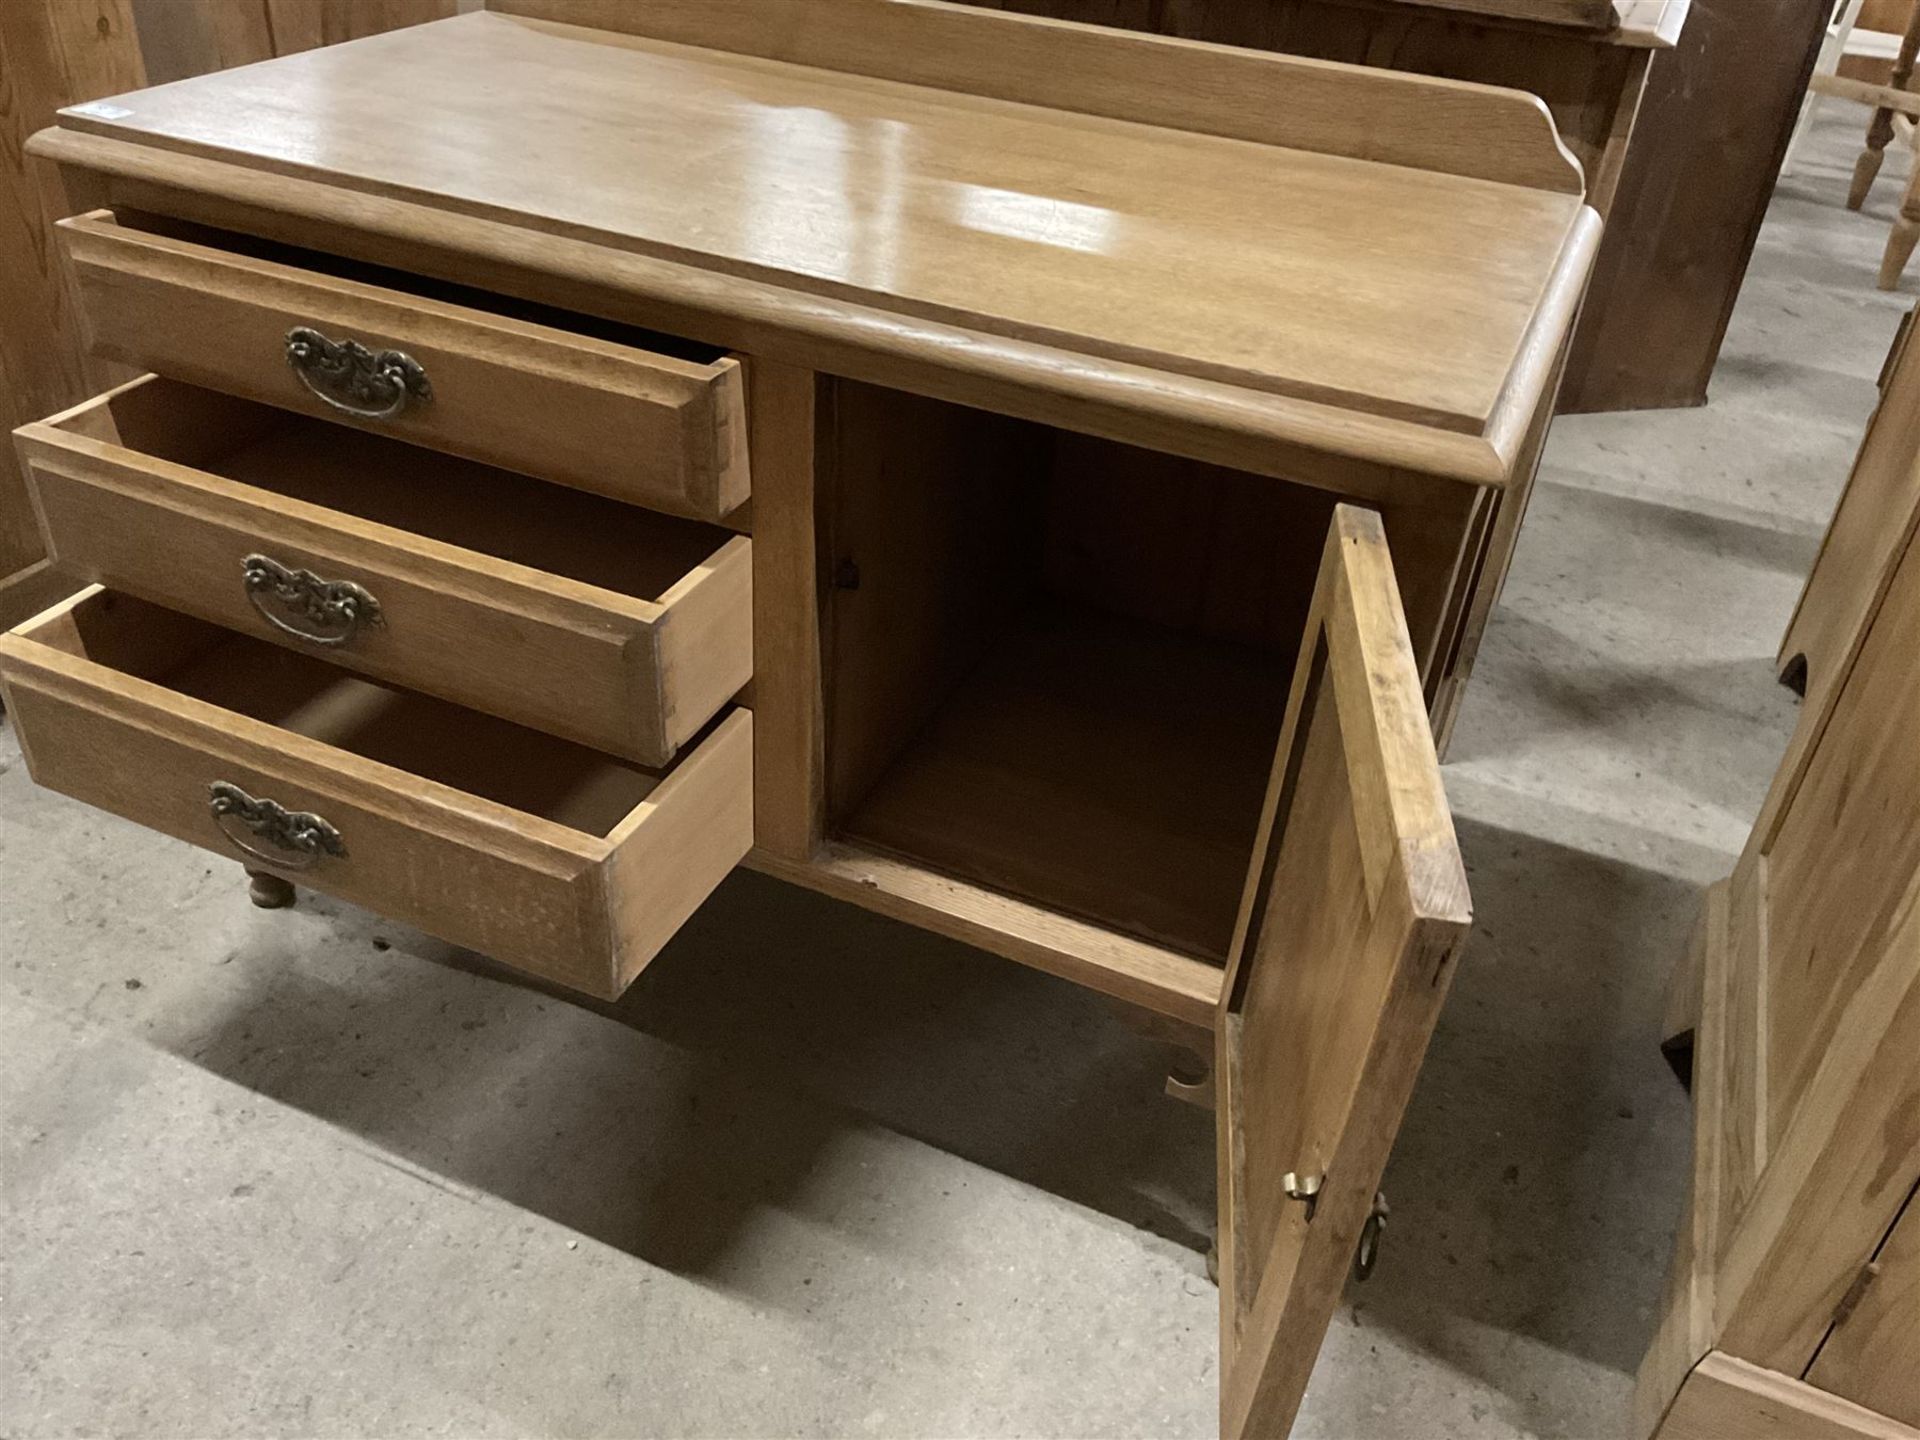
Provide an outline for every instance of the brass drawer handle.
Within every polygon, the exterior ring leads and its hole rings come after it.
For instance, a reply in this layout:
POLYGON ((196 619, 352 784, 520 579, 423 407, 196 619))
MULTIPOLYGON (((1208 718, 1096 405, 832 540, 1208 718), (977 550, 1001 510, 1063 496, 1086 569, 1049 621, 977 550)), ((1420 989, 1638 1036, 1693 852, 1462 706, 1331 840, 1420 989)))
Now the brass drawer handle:
POLYGON ((310 570, 291 568, 257 552, 243 557, 243 584, 249 599, 266 620, 282 631, 314 645, 334 647, 346 644, 363 624, 375 626, 385 623, 378 600, 365 588, 351 581, 326 581, 310 570), (288 619, 269 605, 288 611, 288 619))
POLYGON ((346 847, 337 829, 317 814, 289 810, 272 800, 255 798, 231 782, 215 781, 209 785, 209 809, 216 823, 234 847, 251 858, 281 869, 307 869, 324 857, 346 858, 346 847), (265 849, 254 841, 265 842, 265 849))
POLYGON ((400 415, 413 400, 431 400, 432 390, 424 368, 410 356, 398 350, 373 351, 353 339, 333 340, 307 326, 291 328, 286 337, 286 359, 309 391, 331 407, 361 419, 390 420, 400 415))

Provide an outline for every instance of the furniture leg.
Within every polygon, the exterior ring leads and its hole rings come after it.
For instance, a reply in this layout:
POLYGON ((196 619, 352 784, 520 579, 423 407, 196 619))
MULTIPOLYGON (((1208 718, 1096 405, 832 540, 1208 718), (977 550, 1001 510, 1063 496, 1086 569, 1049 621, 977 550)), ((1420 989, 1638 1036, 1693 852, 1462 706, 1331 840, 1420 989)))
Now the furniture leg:
MULTIPOLYGON (((1885 106, 1875 110, 1868 129, 1865 149, 1857 161, 1847 203, 1849 209, 1860 210, 1883 163, 1885 149, 1895 136, 1895 111, 1885 106)), ((1914 72, 1916 55, 1920 50, 1920 9, 1916 9, 1906 28, 1890 81, 1891 89, 1906 90, 1914 72)))
POLYGON ((249 879, 249 898, 255 906, 265 909, 290 908, 295 903, 296 891, 292 883, 272 873, 248 868, 245 872, 249 879))
MULTIPOLYGON (((1848 38, 1857 24, 1865 0, 1844 0, 1842 7, 1835 15, 1821 46, 1814 70, 1815 78, 1834 75, 1844 54, 1848 38)), ((1788 146, 1780 174, 1784 177, 1793 173, 1798 150, 1810 128, 1823 97, 1817 88, 1810 87, 1788 146)))
POLYGON ((1878 279, 1879 288, 1885 292, 1897 289, 1903 272, 1920 240, 1920 125, 1915 130, 1914 168, 1909 177, 1901 205, 1899 218, 1895 222, 1884 253, 1878 279))

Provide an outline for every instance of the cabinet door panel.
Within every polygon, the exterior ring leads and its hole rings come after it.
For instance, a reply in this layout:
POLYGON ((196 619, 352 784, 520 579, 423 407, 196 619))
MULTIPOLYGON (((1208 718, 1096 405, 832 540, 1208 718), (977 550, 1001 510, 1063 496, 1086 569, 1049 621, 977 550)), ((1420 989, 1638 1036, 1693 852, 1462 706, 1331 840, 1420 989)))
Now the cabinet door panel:
POLYGON ((1290 1425, 1373 1207, 1377 1187, 1470 921, 1468 892, 1382 527, 1375 513, 1344 506, 1335 511, 1269 787, 1217 1024, 1223 1434, 1282 1435, 1290 1425))

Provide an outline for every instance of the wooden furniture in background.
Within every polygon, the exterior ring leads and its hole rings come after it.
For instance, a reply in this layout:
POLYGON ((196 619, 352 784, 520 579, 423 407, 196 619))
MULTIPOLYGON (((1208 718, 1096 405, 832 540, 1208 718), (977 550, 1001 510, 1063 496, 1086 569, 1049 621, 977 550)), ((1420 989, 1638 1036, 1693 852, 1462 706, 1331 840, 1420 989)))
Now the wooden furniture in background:
POLYGON ((304 51, 455 14, 458 0, 130 0, 148 84, 157 84, 304 51))
POLYGON ((1020 0, 966 0, 974 4, 1077 21, 1160 31, 1188 38, 1519 88, 1541 96, 1586 176, 1588 201, 1609 221, 1581 329, 1573 346, 1559 404, 1564 412, 1698 402, 1691 390, 1677 400, 1670 385, 1614 376, 1615 347, 1596 345, 1590 335, 1607 315, 1619 314, 1621 364, 1645 366, 1638 335, 1658 321, 1640 299, 1641 268, 1625 263, 1635 231, 1660 223, 1654 206, 1671 202, 1662 195, 1650 196, 1645 214, 1619 207, 1620 186, 1632 167, 1630 143, 1649 79, 1673 70, 1670 52, 1688 25, 1689 0, 1387 0, 1020 0))
POLYGON ((1609 218, 1614 246, 1596 268, 1593 312, 1583 323, 1568 368, 1578 410, 1598 411, 1706 404, 1710 382, 1766 213, 1828 15, 1829 0, 1695 0, 1673 50, 1655 65, 1635 123, 1635 137, 1609 218))
MULTIPOLYGON (((1920 146, 1920 129, 1916 128, 1915 117, 1920 115, 1920 96, 1910 90, 1916 59, 1920 57, 1920 6, 1908 18, 1887 85, 1879 86, 1837 77, 1818 82, 1823 92, 1857 99, 1874 107, 1863 151, 1857 161, 1847 200, 1849 210, 1861 209, 1883 164, 1885 149, 1898 134, 1920 146)), ((1878 281, 1881 290, 1895 290, 1920 238, 1920 152, 1916 153, 1896 221, 1883 256, 1878 281)))
MULTIPOLYGON (((1850 590, 1865 598, 1813 677, 1802 718, 1733 876, 1709 889, 1689 954, 1677 975, 1669 1039, 1693 1031, 1694 1153, 1692 1185, 1659 1329, 1638 1379, 1635 1433, 1670 1439, 1735 1435, 1920 1437, 1920 1138, 1920 770, 1913 741, 1920 727, 1920 505, 1878 513, 1885 565, 1854 535, 1855 562, 1878 580, 1850 576, 1850 590)), ((1920 396, 1912 353, 1902 358, 1862 453, 1910 469, 1920 396)), ((1822 567, 1840 555, 1831 536, 1822 567)))
MULTIPOLYGON (((76 330, 74 305, 56 266, 52 224, 64 211, 48 170, 27 160, 26 141, 65 105, 452 14, 455 0, 30 0, 7 0, 0 6, 0 252, 0 421, 5 431, 75 403, 121 372, 89 355, 76 330)), ((68 589, 50 571, 11 447, 0 455, 0 629, 18 622, 59 598, 68 589)))
POLYGON ((1866 0, 1839 0, 1832 19, 1821 42, 1809 88, 1779 173, 1784 177, 1793 173, 1797 151, 1825 99, 1837 96, 1860 97, 1850 93, 1850 85, 1884 86, 1900 45, 1900 28, 1885 29, 1865 10, 1866 0))
POLYGON ((1562 386, 1561 410, 1589 412, 1702 405, 1829 15, 1829 0, 1614 0, 1612 24, 1567 24, 1569 13, 1602 15, 1598 7, 1569 7, 1542 0, 1224 0, 969 0, 1026 11, 1511 86, 1542 95, 1588 175, 1591 201, 1609 218, 1608 232, 1562 386))
POLYGON ((1910 345, 1915 316, 1910 312, 1895 338, 1881 376, 1879 403, 1776 656, 1778 675, 1810 701, 1801 716, 1819 713, 1820 703, 1837 678, 1866 617, 1881 599, 1903 536, 1920 513, 1920 351, 1910 345))
POLYGON ((263 903, 308 883, 594 995, 617 994, 739 861, 1064 977, 1151 1015, 1214 1061, 1223 1092, 1223 1431, 1284 1433, 1373 1212, 1375 1189, 1466 931, 1468 899, 1432 737, 1454 711, 1536 466, 1601 224, 1544 104, 1521 92, 957 7, 874 0, 500 0, 499 9, 68 109, 32 149, 58 162, 83 216, 63 227, 95 333, 112 355, 161 372, 25 429, 22 452, 62 570, 86 590, 0 639, 0 673, 33 775, 60 790, 241 861, 263 903), (389 110, 404 92, 407 124, 460 145, 394 143, 389 110))
MULTIPOLYGON (((51 223, 61 212, 61 198, 49 169, 27 161, 26 141, 64 105, 137 87, 144 81, 127 0, 104 0, 82 7, 59 0, 12 0, 0 9, 0 215, 0 421, 7 430, 73 403, 106 380, 104 369, 84 355, 76 330, 72 295, 62 280, 51 223)), ((64 594, 45 566, 35 518, 9 446, 0 456, 0 626, 11 625, 64 594)))

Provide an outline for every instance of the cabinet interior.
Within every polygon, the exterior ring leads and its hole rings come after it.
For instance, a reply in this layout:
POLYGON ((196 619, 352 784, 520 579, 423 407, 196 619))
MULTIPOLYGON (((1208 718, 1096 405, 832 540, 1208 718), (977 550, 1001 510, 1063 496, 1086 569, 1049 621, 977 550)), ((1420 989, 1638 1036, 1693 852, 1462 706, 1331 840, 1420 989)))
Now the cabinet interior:
POLYGON ((1225 961, 1334 498, 1318 490, 851 382, 836 382, 827 405, 820 471, 827 493, 825 524, 828 826, 834 836, 1199 959, 1225 961))

